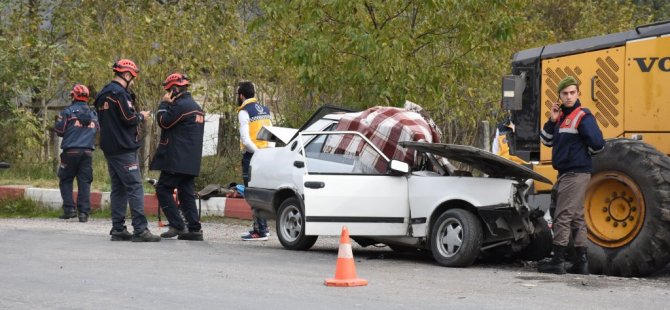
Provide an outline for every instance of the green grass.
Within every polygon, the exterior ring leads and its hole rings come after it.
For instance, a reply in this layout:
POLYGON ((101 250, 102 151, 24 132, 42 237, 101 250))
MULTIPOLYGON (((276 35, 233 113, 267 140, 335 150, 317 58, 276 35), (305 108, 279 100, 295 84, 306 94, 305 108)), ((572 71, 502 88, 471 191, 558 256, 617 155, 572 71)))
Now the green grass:
MULTIPOLYGON (((7 218, 55 218, 62 214, 62 209, 52 209, 47 207, 40 203, 24 198, 14 198, 12 199, 8 199, 0 200, 0 217, 7 218)), ((111 218, 111 211, 108 209, 93 209, 89 216, 92 218, 111 218)))
MULTIPOLYGON (((7 169, 0 169, 0 185, 29 185, 33 187, 44 188, 58 188, 58 179, 56 175, 58 162, 36 163, 12 162, 11 168, 7 169)), ((219 184, 224 186, 232 182, 242 183, 240 163, 241 156, 209 156, 203 158, 201 166, 201 173, 200 177, 196 178, 196 192, 209 184, 219 184)), ((104 155, 101 151, 95 151, 93 159, 93 173, 94 179, 90 189, 93 191, 110 192, 111 188, 111 184, 104 155)), ((160 171, 145 171, 144 178, 154 178, 158 179, 160 171)), ((144 190, 146 194, 151 194, 155 192, 154 187, 144 181, 144 190)))
POLYGON ((25 218, 48 217, 57 217, 60 213, 60 211, 48 209, 42 205, 31 200, 21 198, 19 199, 8 199, 0 201, 0 216, 12 218, 25 218))
MULTIPOLYGON (((32 163, 16 162, 8 169, 0 169, 0 185, 28 185, 40 188, 58 188, 57 163, 53 162, 41 163, 32 163)), ((103 153, 95 150, 93 160, 93 181, 91 187, 92 191, 110 192, 111 188, 111 183, 107 168, 107 164, 103 153)), ((145 193, 151 194, 155 192, 153 186, 145 182, 143 183, 145 193)), ((145 172, 145 178, 158 178, 160 172, 154 171, 145 172)), ((76 183, 74 187, 76 191, 76 183)))
MULTIPOLYGON (((49 208, 40 203, 23 198, 8 199, 0 200, 0 218, 56 218, 62 214, 62 210, 49 208)), ((249 225, 252 221, 230 218, 226 218, 219 216, 203 216, 200 222, 207 223, 236 224, 241 225, 249 225)), ((89 217, 100 219, 111 219, 111 211, 108 207, 104 209, 92 209, 89 217)), ((147 220, 151 222, 157 221, 157 216, 147 216, 147 220)), ((130 218, 130 212, 127 212, 127 216, 130 218)), ((162 220, 167 222, 163 215, 162 220)))
MULTIPOLYGON (((10 169, 0 169, 0 185, 27 185, 40 188, 58 188, 58 179, 56 175, 57 167, 57 162, 37 163, 14 162, 10 161, 12 165, 10 169)), ((241 183, 240 161, 241 157, 234 155, 227 156, 210 156, 203 158, 200 177, 196 178, 196 192, 209 184, 219 184, 224 186, 231 182, 241 183)), ((34 201, 22 198, 0 200, 0 217, 9 218, 55 218, 62 214, 62 209, 52 209, 34 201)), ((91 190, 107 192, 111 191, 111 184, 108 173, 106 161, 102 152, 95 151, 93 161, 93 169, 94 179, 91 190)), ((203 216, 202 222, 227 223, 247 222, 249 221, 230 219, 217 216, 203 216)), ((93 209, 89 216, 93 218, 111 218, 111 211, 107 209, 93 209)), ((149 171, 145 173, 145 178, 159 178, 160 171, 149 171)), ((151 185, 145 182, 144 187, 145 194, 152 194, 156 191, 151 185)), ((147 216, 150 221, 157 221, 157 216, 147 216)))

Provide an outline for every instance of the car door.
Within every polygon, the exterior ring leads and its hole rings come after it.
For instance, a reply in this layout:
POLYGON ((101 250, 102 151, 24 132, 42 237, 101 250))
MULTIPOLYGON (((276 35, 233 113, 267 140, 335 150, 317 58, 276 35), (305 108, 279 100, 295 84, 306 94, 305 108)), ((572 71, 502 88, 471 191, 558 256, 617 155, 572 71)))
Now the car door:
POLYGON ((357 132, 318 132, 300 134, 306 171, 303 177, 304 193, 306 235, 340 235, 343 226, 347 226, 351 235, 366 236, 388 236, 407 235, 409 213, 407 185, 407 177, 403 175, 393 175, 387 172, 389 160, 361 134, 357 132), (304 141, 312 140, 306 147, 304 141), (313 135, 317 135, 315 139, 310 139, 313 135))

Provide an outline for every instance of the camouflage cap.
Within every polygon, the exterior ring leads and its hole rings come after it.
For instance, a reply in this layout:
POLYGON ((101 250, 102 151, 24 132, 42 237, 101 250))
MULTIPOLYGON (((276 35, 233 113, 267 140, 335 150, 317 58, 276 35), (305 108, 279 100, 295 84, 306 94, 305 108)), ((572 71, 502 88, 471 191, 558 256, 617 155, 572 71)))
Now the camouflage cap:
POLYGON ((569 86, 574 85, 578 86, 579 84, 576 79, 572 76, 567 76, 559 82, 557 88, 557 92, 559 93, 564 89, 569 86))

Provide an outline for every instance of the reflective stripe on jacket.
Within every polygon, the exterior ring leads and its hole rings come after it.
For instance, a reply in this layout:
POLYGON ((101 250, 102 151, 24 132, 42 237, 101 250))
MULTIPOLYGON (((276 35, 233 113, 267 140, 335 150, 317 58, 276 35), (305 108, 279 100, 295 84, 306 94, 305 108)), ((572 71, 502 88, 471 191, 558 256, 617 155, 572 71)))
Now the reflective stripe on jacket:
POLYGON ((161 129, 161 134, 160 141, 150 165, 150 169, 183 174, 198 176, 200 171, 203 144, 204 126, 204 114, 201 108, 194 100, 189 92, 185 92, 174 100, 173 105, 162 101, 156 114, 156 120, 161 129))
MULTIPOLYGON (((270 111, 267 107, 258 103, 256 98, 251 98, 246 100, 245 100, 243 104, 238 108, 238 112, 243 110, 247 112, 249 116, 249 134, 252 141, 256 147, 261 148, 265 148, 268 146, 268 142, 266 141, 257 140, 257 135, 263 126, 272 126, 270 111)), ((244 150, 245 149, 243 144, 241 144, 241 149, 244 150)))
POLYGON ((598 126, 595 118, 588 109, 581 107, 579 99, 571 109, 563 109, 556 123, 549 120, 545 123, 540 134, 540 140, 545 146, 552 147, 552 166, 561 174, 568 172, 573 172, 592 173, 592 164, 591 155, 598 153, 604 148, 605 142, 598 126))
POLYGON ((95 149, 95 136, 99 127, 97 114, 87 106, 86 102, 79 101, 75 101, 68 107, 61 111, 55 124, 54 129, 58 136, 63 137, 61 145, 61 149, 80 148, 95 149), (89 118, 86 120, 83 118, 89 118))
POLYGON ((137 151, 140 145, 142 116, 139 112, 136 112, 130 92, 113 80, 103 88, 96 98, 95 103, 95 107, 97 111, 100 127, 100 147, 106 155, 115 155, 137 151))

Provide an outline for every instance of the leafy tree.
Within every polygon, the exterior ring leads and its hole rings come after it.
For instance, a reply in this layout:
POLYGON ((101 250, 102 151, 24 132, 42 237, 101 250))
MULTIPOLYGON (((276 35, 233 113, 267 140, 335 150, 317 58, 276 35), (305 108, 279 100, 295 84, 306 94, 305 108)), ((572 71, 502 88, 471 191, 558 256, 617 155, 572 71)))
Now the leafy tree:
MULTIPOLYGON (((500 77, 508 72, 510 55, 520 50, 559 42, 631 29, 635 26, 668 18, 670 3, 662 0, 566 0, 559 3, 548 0, 392 0, 388 1, 232 0, 138 0, 126 1, 0 0, 0 113, 5 116, 0 121, 0 157, 40 162, 52 155, 48 131, 55 111, 48 108, 67 101, 67 89, 76 81, 99 91, 112 78, 111 63, 120 58, 131 58, 142 68, 135 87, 139 109, 154 110, 163 93, 161 82, 170 72, 181 71, 193 77, 194 92, 208 113, 221 113, 223 117, 220 155, 210 161, 213 168, 205 173, 209 181, 218 182, 239 173, 235 89, 240 79, 256 82, 260 97, 272 108, 278 125, 297 127, 319 106, 326 103, 361 109, 377 105, 401 106, 406 99, 423 105, 442 128, 448 143, 474 144, 479 121, 499 119, 500 77)), ((149 159, 159 129, 147 125, 143 158, 149 159)))
POLYGON ((53 24, 48 22, 51 10, 58 5, 59 1, 47 2, 34 0, 17 2, 3 1, 0 5, 1 13, 0 50, 3 55, 0 65, 2 82, 0 86, 0 112, 10 116, 1 122, 0 129, 3 133, 0 142, 5 145, 0 152, 0 156, 30 161, 42 161, 50 157, 49 130, 50 120, 47 115, 47 107, 58 99, 60 85, 57 77, 62 74, 63 68, 61 60, 64 54, 62 37, 54 31, 53 24), (32 115, 26 114, 25 110, 32 111, 32 115))
MULTIPOLYGON (((267 39, 263 41, 274 51, 268 62, 283 64, 294 75, 308 100, 303 104, 305 109, 326 102, 331 102, 360 109, 377 105, 401 106, 406 99, 420 103, 442 122, 457 122, 460 128, 472 128, 482 115, 489 114, 499 96, 499 90, 491 85, 498 84, 500 72, 507 61, 509 50, 499 48, 514 36, 515 25, 521 22, 521 1, 483 1, 389 1, 383 2, 355 1, 265 1, 260 5, 264 14, 253 23, 252 31, 265 33, 267 39), (492 81, 488 85, 481 81, 492 81)), ((455 134, 449 141, 468 141, 465 137, 457 138, 455 134)))

